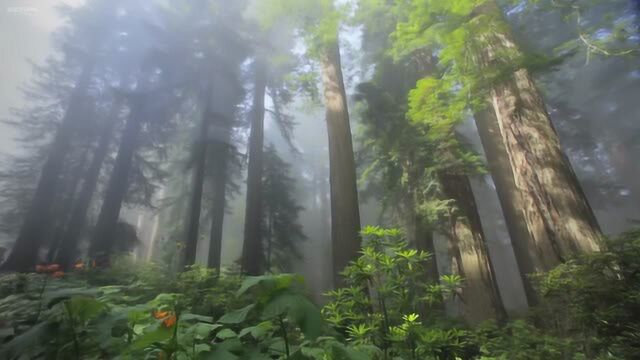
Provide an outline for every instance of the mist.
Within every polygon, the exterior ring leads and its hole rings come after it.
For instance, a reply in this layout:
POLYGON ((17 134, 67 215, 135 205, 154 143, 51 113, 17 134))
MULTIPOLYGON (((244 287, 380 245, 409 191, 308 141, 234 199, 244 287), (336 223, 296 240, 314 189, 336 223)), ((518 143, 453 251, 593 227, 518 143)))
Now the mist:
MULTIPOLYGON (((0 295, 39 298, 36 315, 8 319, 0 302, 0 325, 25 321, 32 326, 56 317, 41 317, 50 279, 58 279, 54 289, 88 288, 87 296, 108 308, 126 306, 108 297, 111 285, 134 307, 145 303, 162 330, 165 311, 179 321, 182 310, 213 326, 205 335, 193 335, 193 359, 201 339, 201 353, 244 356, 248 350, 223 348, 219 329, 231 324, 239 345, 252 333, 258 350, 255 353, 290 357, 322 332, 336 344, 317 346, 366 353, 364 358, 439 358, 423 343, 426 332, 462 329, 481 339, 482 325, 488 322, 507 333, 522 320, 536 336, 560 337, 595 354, 625 350, 603 347, 609 328, 580 338, 572 326, 592 327, 578 312, 551 325, 544 316, 575 309, 589 313, 578 300, 597 296, 575 284, 619 284, 612 293, 621 294, 636 286, 636 275, 611 279, 596 263, 614 273, 626 271, 640 219, 640 25, 637 1, 9 0, 0 8, 0 295), (262 347, 262 338, 237 325, 257 318, 278 325, 265 333, 284 339, 286 356, 262 347), (250 312, 269 308, 263 299, 287 295, 283 312, 272 318, 250 312), (318 334, 308 334, 301 313, 316 314, 326 326, 318 334), (557 299, 560 278, 576 297, 557 299), (245 281, 237 296, 247 308, 236 310, 231 289, 245 281), (133 295, 127 292, 138 285, 147 292, 133 295), (603 336, 600 344, 579 342, 603 336), (170 304, 157 299, 173 293, 170 304)), ((118 354, 163 354, 178 359, 187 352, 178 345, 177 335, 166 339, 166 346, 142 345, 135 349, 123 344, 118 354)), ((111 358, 116 355, 88 339, 78 340, 79 323, 70 325, 75 358, 83 348, 98 358, 111 358)), ((455 358, 477 359, 487 346, 472 344, 455 358)), ((16 325, 1 343, 11 344, 27 332, 16 325)), ((129 341, 157 330, 130 330, 129 341)), ((48 358, 44 347, 31 358, 48 358)), ((605 307, 607 300, 592 300, 605 307)))

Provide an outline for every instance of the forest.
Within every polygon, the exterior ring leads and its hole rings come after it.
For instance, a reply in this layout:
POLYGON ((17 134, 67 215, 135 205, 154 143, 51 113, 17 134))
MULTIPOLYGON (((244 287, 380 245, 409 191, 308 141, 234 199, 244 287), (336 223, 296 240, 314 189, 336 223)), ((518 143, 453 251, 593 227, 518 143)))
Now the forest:
MULTIPOLYGON (((57 0, 50 16, 59 20, 40 61, 30 60, 27 80, 9 89, 23 100, 14 103, 0 91, 0 132, 16 135, 0 148, 0 359, 325 360, 521 360, 640 359, 640 161, 640 71, 640 0, 57 0)), ((0 28, 15 45, 31 39, 8 25, 35 15, 39 8, 9 7, 0 17, 0 28)), ((0 73, 9 80, 15 71, 7 60, 0 73)), ((14 45, 2 46, 8 60, 14 45)))

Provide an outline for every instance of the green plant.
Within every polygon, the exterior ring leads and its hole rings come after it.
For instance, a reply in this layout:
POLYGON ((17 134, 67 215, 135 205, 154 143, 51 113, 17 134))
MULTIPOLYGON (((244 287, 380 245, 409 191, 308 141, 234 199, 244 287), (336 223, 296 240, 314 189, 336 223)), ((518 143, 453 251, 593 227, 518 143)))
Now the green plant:
POLYGON ((364 243, 361 256, 350 264, 343 272, 346 286, 327 293, 332 301, 324 307, 323 312, 328 322, 353 345, 374 345, 382 350, 381 356, 385 359, 399 357, 411 359, 420 359, 428 356, 440 359, 447 359, 464 354, 467 348, 465 331, 451 332, 439 327, 441 315, 441 302, 454 294, 462 279, 458 277, 444 278, 440 284, 429 283, 426 279, 426 263, 432 257, 428 253, 409 248, 400 231, 395 229, 384 229, 377 227, 366 227, 362 232, 364 243), (436 345, 434 338, 435 334, 442 334, 441 338, 449 340, 436 345), (425 326, 427 321, 433 326, 425 326))
POLYGON ((560 337, 571 338, 578 342, 587 356, 606 354, 623 358, 630 358, 640 353, 640 230, 633 230, 605 242, 603 251, 581 256, 559 266, 546 274, 540 274, 536 277, 539 290, 543 300, 536 313, 539 320, 547 331, 560 337))

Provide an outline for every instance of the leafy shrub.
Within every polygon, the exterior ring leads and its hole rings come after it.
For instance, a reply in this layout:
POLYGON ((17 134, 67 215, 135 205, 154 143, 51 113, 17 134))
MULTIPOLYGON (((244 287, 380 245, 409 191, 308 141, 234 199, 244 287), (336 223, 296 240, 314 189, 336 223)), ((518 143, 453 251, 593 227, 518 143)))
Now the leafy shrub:
POLYGON ((581 256, 557 267, 548 273, 538 277, 538 286, 543 300, 537 312, 537 317, 547 331, 556 336, 575 339, 588 356, 596 356, 602 354, 624 358, 632 358, 640 353, 640 230, 633 230, 606 242, 603 251, 581 256))
POLYGON ((327 293, 332 300, 324 307, 323 312, 328 322, 347 339, 347 343, 357 345, 371 345, 381 349, 381 358, 429 359, 452 359, 463 356, 474 349, 468 341, 469 335, 466 330, 446 327, 442 319, 442 300, 453 295, 463 279, 456 277, 444 277, 439 284, 426 282, 426 261, 430 261, 431 254, 410 248, 399 230, 368 227, 363 230, 364 245, 361 256, 350 264, 343 272, 346 286, 327 293))

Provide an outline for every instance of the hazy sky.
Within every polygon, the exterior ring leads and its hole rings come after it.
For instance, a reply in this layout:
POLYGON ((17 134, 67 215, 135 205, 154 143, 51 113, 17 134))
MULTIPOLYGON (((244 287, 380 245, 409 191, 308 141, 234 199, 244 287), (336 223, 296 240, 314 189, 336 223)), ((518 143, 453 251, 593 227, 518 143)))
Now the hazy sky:
MULTIPOLYGON (((51 53, 51 34, 62 22, 55 9, 62 4, 78 4, 82 0, 0 0, 0 119, 6 119, 10 114, 10 107, 20 107, 24 100, 20 91, 19 87, 30 79, 32 72, 29 60, 40 63, 51 53)), ((7 126, 0 124, 0 153, 4 154, 14 150, 12 139, 15 134, 7 126)))

